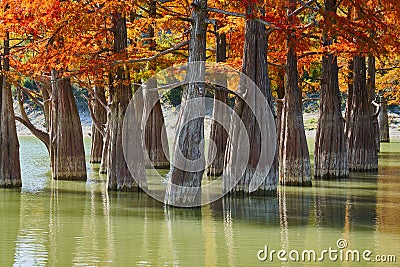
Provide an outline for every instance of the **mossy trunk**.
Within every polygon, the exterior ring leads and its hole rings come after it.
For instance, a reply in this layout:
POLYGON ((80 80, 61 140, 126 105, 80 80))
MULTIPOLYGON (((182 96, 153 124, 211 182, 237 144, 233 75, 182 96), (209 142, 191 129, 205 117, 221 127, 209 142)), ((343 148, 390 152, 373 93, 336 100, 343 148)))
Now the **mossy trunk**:
POLYGON ((366 84, 366 63, 365 56, 359 55, 355 55, 353 58, 354 65, 353 78, 353 89, 349 98, 351 102, 348 104, 349 108, 348 112, 346 129, 348 148, 348 162, 350 171, 357 171, 361 172, 370 171, 377 171, 378 167, 378 152, 375 134, 375 127, 371 110, 371 105, 366 84))
POLYGON ((192 4, 193 8, 192 15, 192 27, 189 48, 189 67, 187 74, 188 84, 184 86, 183 99, 178 120, 177 129, 174 146, 174 164, 183 165, 178 167, 173 165, 171 169, 170 178, 165 196, 165 203, 173 205, 193 206, 197 206, 201 204, 201 192, 200 188, 204 171, 203 166, 198 166, 194 171, 191 166, 188 166, 181 160, 179 154, 183 157, 185 162, 192 161, 196 161, 205 167, 204 148, 204 105, 194 107, 190 104, 190 100, 204 96, 205 88, 204 82, 198 82, 198 78, 203 79, 205 75, 205 66, 201 63, 190 64, 194 62, 202 62, 206 61, 207 0, 194 0, 192 4), (188 119, 191 114, 195 114, 197 118, 192 120, 188 119))
MULTIPOLYGON (((264 195, 270 195, 276 193, 278 178, 278 160, 277 153, 275 153, 274 160, 270 169, 268 169, 265 162, 260 162, 262 154, 266 154, 267 150, 273 147, 277 148, 277 143, 263 143, 262 134, 261 130, 266 131, 270 125, 261 125, 267 123, 267 121, 258 121, 257 116, 267 118, 267 110, 264 110, 264 106, 255 105, 252 109, 247 103, 257 103, 257 90, 260 90, 262 94, 265 98, 268 106, 273 112, 272 98, 268 73, 267 57, 268 39, 267 31, 265 26, 255 20, 247 20, 245 26, 245 38, 242 68, 242 72, 256 84, 258 88, 249 91, 244 95, 249 101, 246 103, 244 99, 237 98, 235 102, 234 111, 244 124, 249 141, 249 158, 243 174, 240 178, 237 184, 231 191, 232 194, 241 195, 249 194, 264 195), (257 188, 252 187, 257 184, 257 188)), ((236 120, 232 121, 226 154, 227 174, 224 183, 224 191, 228 191, 227 186, 233 185, 230 180, 237 178, 231 172, 232 168, 231 164, 236 164, 237 160, 235 154, 239 143, 244 141, 240 139, 240 128, 236 120)), ((246 13, 251 14, 256 7, 249 3, 246 13)), ((246 81, 240 81, 245 85, 246 81)), ((273 127, 275 127, 275 120, 273 127)))
MULTIPOLYGON (((22 186, 21 173, 20 166, 19 145, 14 117, 14 112, 11 88, 6 76, 2 75, 1 74, 0 79, 2 89, 0 95, 0 145, 1 149, 0 154, 0 187, 13 188, 17 188, 22 186)), ((3 69, 4 72, 9 71, 9 61, 8 57, 9 53, 9 42, 8 35, 4 42, 3 69)))
MULTIPOLYGON (((316 134, 314 158, 314 177, 317 179, 330 179, 345 178, 349 175, 345 133, 345 123, 341 113, 341 106, 339 85, 337 57, 332 54, 327 54, 322 57, 322 75, 319 111, 320 115, 316 134)), ((325 0, 325 12, 336 12, 336 0, 325 0)), ((328 37, 329 33, 327 29, 324 34, 324 46, 331 46, 332 40, 328 37)), ((334 25, 335 21, 329 21, 334 25)))
POLYGON ((381 110, 379 116, 379 122, 380 138, 380 142, 388 143, 390 142, 389 129, 388 110, 387 100, 383 97, 382 96, 380 101, 381 105, 381 110))
MULTIPOLYGON (((94 94, 100 99, 94 98, 92 102, 92 107, 93 113, 92 116, 96 117, 91 119, 92 121, 96 120, 96 123, 100 124, 103 128, 107 121, 107 112, 106 110, 99 101, 106 103, 105 92, 104 87, 100 86, 95 86, 94 90, 94 94)), ((104 137, 102 132, 96 127, 94 123, 92 123, 91 132, 91 146, 90 159, 90 163, 99 163, 101 162, 104 143, 104 137)))
POLYGON ((86 180, 87 178, 82 128, 76 103, 72 91, 71 82, 69 78, 59 78, 56 71, 52 69, 51 76, 52 84, 51 89, 50 130, 49 134, 50 138, 50 155, 52 175, 53 179, 62 180, 86 180))
MULTIPOLYGON (((215 144, 209 146, 208 155, 208 161, 209 165, 207 169, 207 176, 219 176, 223 173, 225 152, 227 143, 228 135, 227 131, 219 122, 225 121, 228 122, 230 121, 229 115, 219 109, 221 104, 228 105, 228 93, 223 91, 216 90, 214 93, 214 101, 213 120, 211 125, 210 138, 210 143, 215 144)), ((227 44, 226 41, 226 34, 219 34, 217 31, 219 27, 215 26, 216 34, 216 61, 217 63, 226 61, 227 44)), ((227 88, 227 78, 225 74, 216 74, 216 83, 220 86, 227 88)))
MULTIPOLYGON (((107 156, 107 172, 108 190, 117 191, 136 191, 141 189, 134 179, 133 174, 141 177, 145 175, 144 166, 144 162, 135 162, 137 168, 134 173, 131 173, 126 162, 123 149, 122 134, 123 124, 126 111, 132 96, 132 91, 130 83, 129 70, 124 65, 117 65, 113 71, 114 82, 110 87, 110 96, 108 120, 108 132, 109 136, 107 156)), ((127 37, 126 18, 120 13, 113 13, 112 17, 114 40, 114 52, 119 53, 125 56, 127 45, 127 37)), ((130 136, 126 138, 142 138, 139 136, 130 136)))

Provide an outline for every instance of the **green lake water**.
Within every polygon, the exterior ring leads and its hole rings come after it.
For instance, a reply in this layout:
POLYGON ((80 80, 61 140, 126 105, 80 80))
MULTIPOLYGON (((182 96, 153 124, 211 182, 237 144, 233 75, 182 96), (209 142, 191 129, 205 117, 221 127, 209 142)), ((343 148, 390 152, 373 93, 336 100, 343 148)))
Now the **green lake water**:
MULTIPOLYGON (((105 177, 97 174, 96 166, 88 165, 89 181, 83 182, 53 181, 50 176, 47 150, 37 139, 30 137, 20 137, 23 190, 12 190, 0 189, 0 266, 217 266, 398 266, 400 261, 400 141, 381 145, 379 173, 373 174, 352 173, 349 180, 330 182, 314 182, 311 188, 284 187, 279 189, 278 196, 273 197, 225 198, 210 205, 195 209, 180 209, 167 207, 142 193, 110 193, 105 190, 105 177), (320 252, 331 247, 344 255, 348 250, 371 251, 370 260, 396 257, 397 263, 368 262, 362 261, 330 260, 326 254, 323 261, 279 262, 275 253, 273 260, 260 261, 257 256, 260 250, 265 250, 265 245, 270 250, 300 251, 314 250, 320 258, 320 252), (347 242, 347 249, 339 249, 337 243, 340 238, 347 242)), ((89 150, 89 140, 85 140, 87 154, 89 150)))

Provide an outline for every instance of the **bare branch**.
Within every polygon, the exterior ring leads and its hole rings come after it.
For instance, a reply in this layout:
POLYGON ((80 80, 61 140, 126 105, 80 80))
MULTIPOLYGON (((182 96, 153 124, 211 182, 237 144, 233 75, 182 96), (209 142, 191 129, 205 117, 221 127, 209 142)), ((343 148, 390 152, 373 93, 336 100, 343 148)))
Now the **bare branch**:
POLYGON ((302 6, 295 10, 287 16, 289 17, 294 16, 299 14, 306 9, 309 8, 315 11, 316 11, 319 9, 315 10, 315 8, 310 6, 310 4, 311 4, 317 0, 311 0, 309 1, 304 3, 303 1, 299 1, 302 5, 302 6))
POLYGON ((159 53, 147 58, 142 58, 134 59, 126 61, 113 61, 115 62, 111 65, 115 65, 127 63, 135 63, 139 62, 152 61, 164 55, 171 53, 176 50, 177 50, 186 45, 190 43, 189 42, 188 40, 175 45, 175 46, 165 50, 160 53, 159 53))
POLYGON ((32 100, 43 109, 44 108, 44 104, 39 100, 37 96, 34 96, 32 92, 28 88, 21 86, 17 87, 21 90, 32 100))
MULTIPOLYGON (((246 19, 248 17, 244 14, 235 12, 227 11, 220 9, 216 8, 212 8, 208 7, 207 10, 210 12, 218 13, 230 16, 238 17, 246 19)), ((278 27, 274 26, 270 23, 262 19, 258 18, 254 18, 254 20, 262 24, 272 28, 275 29, 281 29, 278 27)))
POLYGON ((88 106, 92 120, 92 122, 96 129, 100 132, 103 137, 105 137, 106 132, 105 131, 105 126, 98 122, 98 121, 93 110, 92 100, 89 98, 85 96, 84 97, 88 102, 88 106))

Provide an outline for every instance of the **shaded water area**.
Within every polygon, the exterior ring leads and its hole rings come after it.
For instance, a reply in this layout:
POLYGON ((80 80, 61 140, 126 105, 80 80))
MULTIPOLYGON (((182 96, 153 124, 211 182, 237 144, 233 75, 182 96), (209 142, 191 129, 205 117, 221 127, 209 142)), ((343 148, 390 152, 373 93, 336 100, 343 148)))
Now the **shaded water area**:
MULTIPOLYGON (((271 263, 270 257, 264 262, 257 260, 258 251, 268 246, 268 250, 314 250, 318 252, 330 248, 337 249, 337 239, 346 239, 349 249, 373 251, 372 258, 376 255, 397 255, 397 263, 370 263, 369 266, 396 266, 400 261, 400 141, 382 145, 379 172, 375 174, 353 173, 349 180, 330 182, 315 182, 311 188, 284 187, 279 189, 277 197, 224 198, 211 205, 196 209, 176 209, 167 207, 142 193, 110 193, 106 191, 105 177, 97 174, 96 166, 88 165, 89 181, 84 182, 52 181, 49 171, 49 161, 46 148, 34 137, 20 137, 23 190, 0 190, 0 266, 268 266, 366 266, 365 262, 330 261, 327 256, 323 262, 281 262, 275 257, 271 263)), ((85 140, 87 154, 89 150, 89 140, 85 140)))

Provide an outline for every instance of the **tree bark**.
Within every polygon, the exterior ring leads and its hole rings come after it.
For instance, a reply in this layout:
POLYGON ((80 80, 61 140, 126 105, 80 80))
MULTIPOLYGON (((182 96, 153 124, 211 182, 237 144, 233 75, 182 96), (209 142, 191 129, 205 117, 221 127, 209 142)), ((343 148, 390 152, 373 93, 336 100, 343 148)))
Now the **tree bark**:
MULTIPOLYGON (((95 86, 94 90, 94 94, 96 94, 99 99, 93 97, 92 103, 92 107, 93 112, 92 116, 95 117, 91 119, 103 127, 107 121, 107 112, 105 108, 101 104, 99 101, 106 103, 105 92, 104 87, 100 86, 95 86)), ((101 162, 104 143, 104 135, 95 125, 95 123, 92 123, 91 132, 92 132, 91 137, 91 144, 90 163, 99 163, 101 162)))
MULTIPOLYGON (((133 175, 141 178, 145 177, 144 162, 139 162, 135 162, 137 167, 135 173, 131 173, 126 162, 123 151, 122 132, 124 119, 127 108, 132 96, 132 91, 130 83, 129 71, 123 66, 117 66, 113 71, 113 75, 116 79, 110 89, 110 98, 108 122, 108 132, 109 136, 107 164, 107 170, 108 190, 117 191, 131 191, 140 190, 139 186, 134 179, 133 175)), ((114 40, 114 52, 121 54, 121 56, 126 57, 127 37, 126 18, 119 13, 113 13, 112 17, 114 40)), ((142 137, 133 135, 128 137, 133 139, 142 137)))
MULTIPOLYGON (((349 175, 347 160, 347 156, 345 133, 345 124, 341 112, 341 106, 338 73, 337 57, 332 54, 327 54, 322 57, 322 77, 320 97, 320 104, 319 109, 320 115, 316 134, 314 158, 314 177, 317 179, 330 179, 345 178, 349 175)), ((325 12, 336 12, 336 0, 325 0, 325 12)), ((324 46, 328 46, 332 44, 332 40, 328 38, 329 31, 324 33, 324 46)))
POLYGON ((193 9, 192 14, 192 27, 189 47, 189 68, 187 74, 188 84, 184 86, 183 99, 178 121, 177 134, 174 145, 174 163, 171 169, 171 176, 166 190, 165 203, 173 205, 193 205, 197 206, 201 204, 201 190, 199 189, 201 185, 204 168, 199 168, 191 172, 192 167, 184 164, 178 168, 174 164, 183 162, 179 157, 179 153, 187 160, 196 161, 205 166, 204 152, 204 105, 197 106, 192 108, 188 101, 200 97, 204 96, 205 88, 204 82, 194 82, 199 78, 204 80, 205 70, 204 64, 200 63, 190 64, 194 62, 203 62, 206 60, 207 0, 194 0, 192 4, 193 9), (187 118, 193 113, 199 117, 189 122, 187 118))
POLYGON ((354 67, 353 92, 350 96, 349 111, 347 123, 347 131, 348 155, 348 162, 350 171, 377 171, 378 167, 378 158, 373 118, 371 111, 371 104, 369 100, 368 91, 366 87, 366 65, 365 56, 360 55, 356 55, 353 57, 354 67))
POLYGON ((3 75, 0 76, 0 80, 2 88, 0 95, 0 145, 1 149, 0 156, 0 187, 13 188, 17 188, 22 186, 21 173, 20 166, 19 145, 14 117, 14 111, 12 97, 11 86, 4 74, 9 71, 9 43, 8 32, 6 38, 4 41, 3 68, 3 75))
MULTIPOLYGON (((311 174, 309 153, 305 133, 302 111, 302 98, 298 83, 297 57, 295 49, 295 33, 288 35, 287 44, 287 55, 285 83, 285 98, 281 124, 280 153, 281 161, 279 166, 280 172, 280 183, 284 185, 311 186, 311 174)), ((290 0, 291 7, 294 12, 296 0, 290 0)), ((289 20, 295 19, 290 16, 289 20)))
POLYGON ((387 100, 383 97, 382 96, 380 102, 381 106, 381 110, 379 114, 379 122, 380 138, 380 142, 390 143, 389 128, 388 111, 387 100))
MULTIPOLYGON (((226 146, 228 137, 228 133, 224 127, 217 121, 230 121, 228 115, 218 109, 218 102, 228 106, 228 93, 223 91, 216 90, 214 93, 214 102, 213 119, 211 127, 210 136, 210 143, 215 144, 209 146, 208 157, 209 167, 208 165, 207 174, 209 176, 219 176, 223 173, 224 165, 224 161, 226 146)), ((215 25, 216 39, 216 62, 226 62, 227 43, 226 42, 226 34, 218 34, 218 25, 215 25)), ((217 74, 216 83, 221 86, 227 87, 227 79, 226 75, 222 74, 217 74)))
MULTIPOLYGON (((256 120, 256 115, 243 99, 237 97, 235 104, 234 111, 243 123, 246 129, 250 144, 250 153, 246 168, 242 176, 236 186, 232 189, 231 193, 242 195, 250 193, 260 195, 264 195, 275 194, 278 180, 278 165, 278 153, 275 153, 274 160, 271 169, 267 170, 264 165, 258 171, 259 164, 265 164, 260 161, 261 155, 269 147, 273 146, 277 147, 277 143, 273 144, 267 144, 262 142, 261 129, 265 129, 264 125, 260 125, 261 122, 256 120), (254 184, 259 184, 259 188, 251 188, 249 185, 255 181, 261 181, 261 183, 257 182, 254 184)), ((242 68, 242 72, 255 83, 266 99, 268 107, 273 111, 272 96, 270 88, 270 83, 268 75, 267 55, 268 43, 268 35, 265 26, 255 20, 247 20, 245 27, 245 38, 242 68)), ((237 144, 244 140, 237 140, 240 135, 235 133, 239 128, 234 121, 232 124, 226 152, 226 163, 228 167, 227 179, 233 179, 229 172, 231 167, 228 164, 235 164, 235 160, 231 160, 234 154, 234 150, 238 149, 237 144)), ((261 113, 263 118, 267 116, 266 110, 262 107, 256 106, 254 112, 261 113)), ((250 3, 247 7, 246 13, 251 15, 255 8, 254 3, 250 3)), ((250 99, 254 99, 257 97, 256 92, 250 91, 245 94, 250 99)), ((224 182, 224 184, 232 184, 224 182)))
POLYGON ((82 128, 76 103, 72 91, 70 78, 59 79, 56 70, 52 70, 51 75, 51 99, 50 122, 50 155, 52 175, 53 179, 62 180, 87 180, 85 157, 83 142, 82 128))
MULTIPOLYGON (((279 148, 282 127, 281 126, 283 109, 284 105, 285 85, 285 69, 282 68, 278 70, 277 93, 278 100, 277 101, 276 107, 277 125, 277 138, 278 146, 279 148)), ((281 158, 279 154, 279 161, 280 162, 281 162, 281 158)), ((279 153, 279 149, 278 148, 278 153, 279 153)))
MULTIPOLYGON (((376 76, 375 57, 369 54, 368 59, 367 80, 368 99, 370 104, 371 102, 375 100, 376 78, 376 76)), ((378 116, 373 116, 372 118, 374 126, 374 134, 376 142, 376 146, 379 153, 380 150, 380 136, 379 129, 378 116)), ((374 105, 370 105, 371 110, 371 114, 374 114, 376 109, 374 105)))
MULTIPOLYGON (((151 163, 147 163, 146 165, 151 164, 154 168, 163 169, 167 169, 171 167, 168 159, 169 155, 168 141, 162 109, 159 99, 158 91, 153 91, 150 89, 156 89, 158 85, 156 79, 149 79, 146 85, 145 104, 145 109, 151 108, 148 119, 146 123, 145 134, 145 144, 151 163), (155 103, 153 107, 148 107, 148 103, 155 103), (164 141, 164 147, 162 146, 164 141)), ((150 5, 149 16, 156 19, 156 1, 150 0, 150 5)), ((155 38, 155 31, 152 24, 150 25, 148 30, 149 38, 155 38)), ((150 50, 156 50, 156 44, 155 40, 150 40, 150 50)), ((154 61, 149 64, 149 69, 156 70, 156 64, 154 61)))

